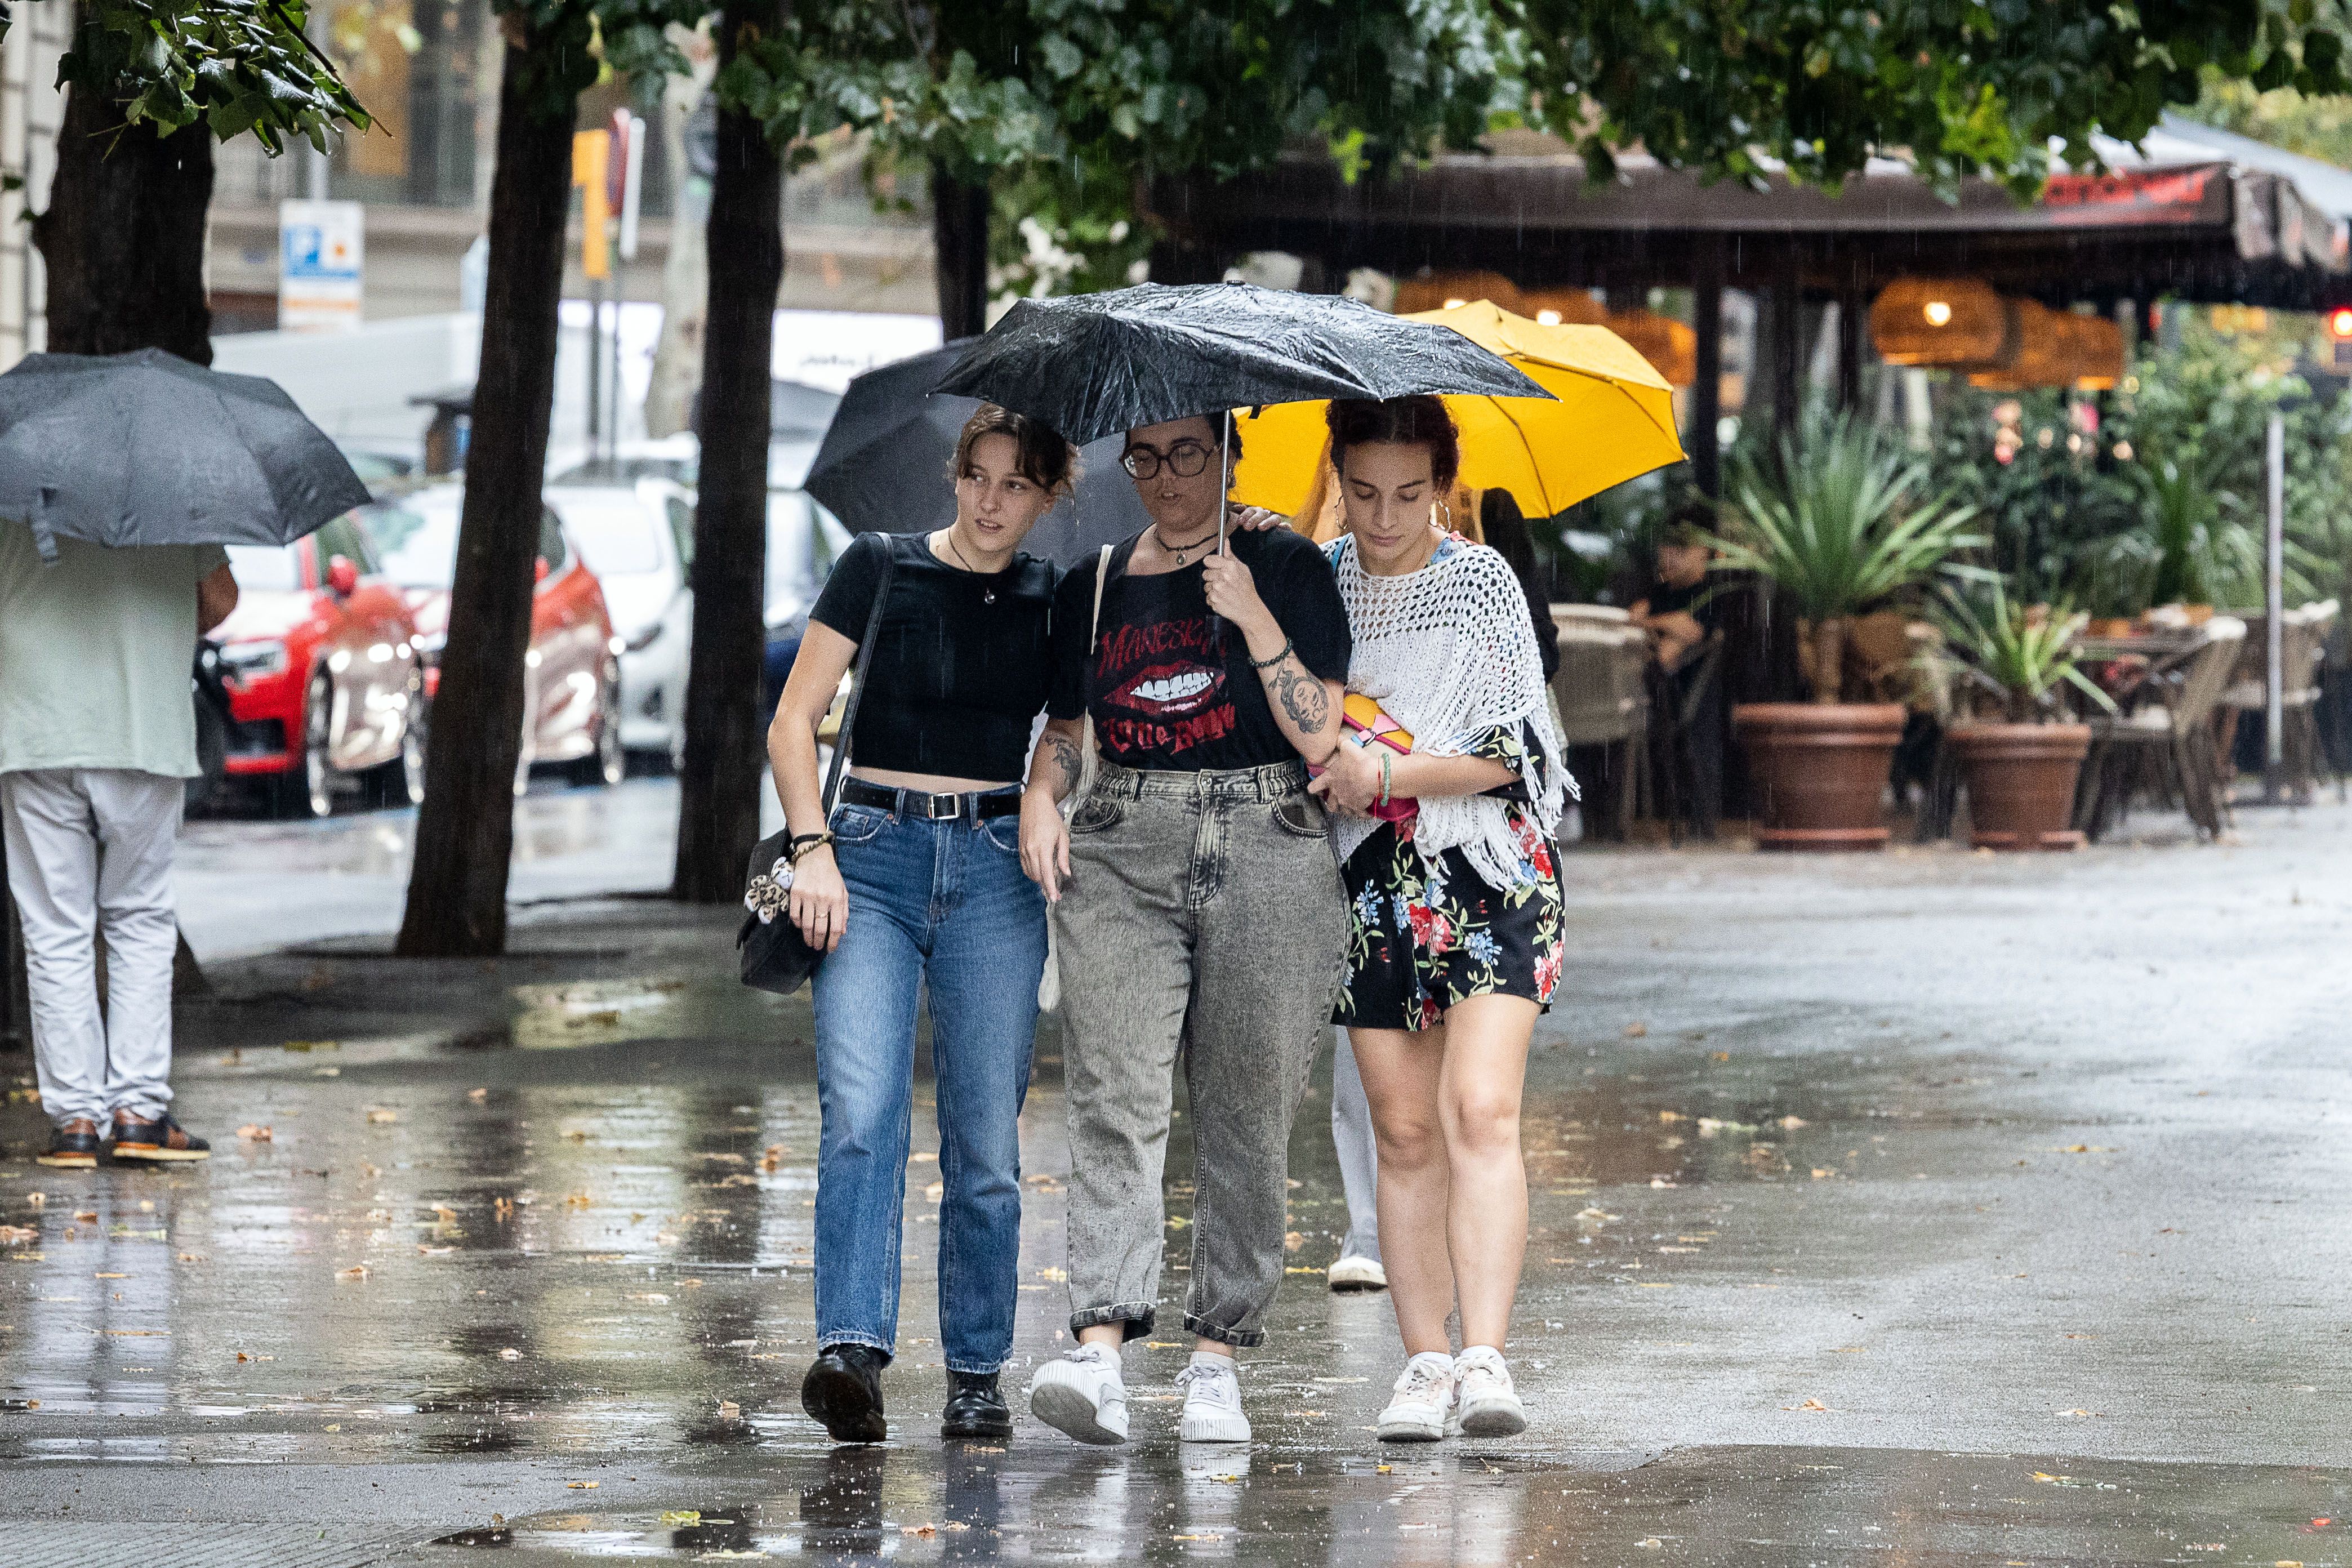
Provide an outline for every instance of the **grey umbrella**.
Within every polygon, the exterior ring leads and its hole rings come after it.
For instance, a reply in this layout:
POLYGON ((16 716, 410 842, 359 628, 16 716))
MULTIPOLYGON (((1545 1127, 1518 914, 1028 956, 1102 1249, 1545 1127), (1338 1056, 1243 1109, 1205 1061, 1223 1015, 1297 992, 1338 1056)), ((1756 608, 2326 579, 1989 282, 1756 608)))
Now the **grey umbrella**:
MULTIPOLYGON (((976 339, 961 339, 931 352, 873 369, 851 380, 802 486, 854 531, 928 531, 951 523, 957 509, 948 468, 961 427, 979 405, 979 399, 929 392, 940 377, 976 339)), ((1115 543, 1140 531, 1150 521, 1119 463, 1120 439, 1111 436, 1083 449, 1075 492, 1057 502, 1023 544, 1027 552, 1067 567, 1092 555, 1104 543, 1115 543)))
POLYGON ((110 547, 201 543, 276 545, 289 543, 371 497, 335 444, 302 414, 282 389, 266 378, 211 371, 158 349, 107 356, 37 353, 0 376, 0 515, 26 519, 45 558, 55 558, 57 538, 73 538, 110 547))

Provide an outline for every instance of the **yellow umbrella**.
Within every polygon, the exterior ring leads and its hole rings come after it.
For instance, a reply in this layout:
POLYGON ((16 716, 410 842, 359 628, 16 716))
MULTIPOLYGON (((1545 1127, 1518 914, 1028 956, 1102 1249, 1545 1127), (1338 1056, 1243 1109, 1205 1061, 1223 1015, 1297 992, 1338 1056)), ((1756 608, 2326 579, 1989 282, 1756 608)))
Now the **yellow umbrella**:
MULTIPOLYGON (((1449 309, 1418 313, 1407 319, 1446 325, 1507 360, 1558 399, 1445 396, 1462 437, 1462 483, 1475 489, 1505 488, 1530 517, 1549 517, 1610 487, 1683 458, 1668 383, 1636 351, 1606 327, 1578 324, 1544 325, 1478 300, 1449 309)), ((1235 467, 1234 493, 1241 502, 1295 515, 1305 506, 1326 458, 1325 403, 1276 405, 1236 420, 1244 455, 1235 467)))

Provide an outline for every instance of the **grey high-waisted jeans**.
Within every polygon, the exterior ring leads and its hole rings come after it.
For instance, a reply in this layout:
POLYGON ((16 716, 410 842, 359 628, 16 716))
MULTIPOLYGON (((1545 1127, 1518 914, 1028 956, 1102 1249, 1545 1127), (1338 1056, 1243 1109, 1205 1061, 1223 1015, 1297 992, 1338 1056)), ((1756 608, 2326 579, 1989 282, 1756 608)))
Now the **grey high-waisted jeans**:
POLYGON ((1136 772, 1107 764, 1071 819, 1071 882, 1054 912, 1062 990, 1070 1152, 1067 1246, 1072 1330, 1118 1322, 1129 1340, 1152 1331, 1165 1230, 1162 1180, 1177 1060, 1181 1057, 1193 1114, 1195 1194, 1185 1328, 1195 1335, 1244 1348, 1262 1342, 1262 1318, 1284 1276, 1288 1136, 1340 982, 1347 908, 1322 807, 1307 791, 1302 763, 1225 772, 1136 772))

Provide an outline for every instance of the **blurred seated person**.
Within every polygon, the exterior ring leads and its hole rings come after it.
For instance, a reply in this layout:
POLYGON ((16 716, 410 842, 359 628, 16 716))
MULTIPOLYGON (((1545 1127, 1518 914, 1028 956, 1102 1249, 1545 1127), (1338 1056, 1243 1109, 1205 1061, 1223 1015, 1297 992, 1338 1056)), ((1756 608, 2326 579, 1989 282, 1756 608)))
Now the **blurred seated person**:
POLYGON ((1629 606, 1629 619, 1651 636, 1654 661, 1650 687, 1652 712, 1668 721, 1651 724, 1652 767, 1659 786, 1658 814, 1671 821, 1687 821, 1698 837, 1713 838, 1722 808, 1726 719, 1723 679, 1712 678, 1704 652, 1722 640, 1726 583, 1712 574, 1715 554, 1709 541, 1717 523, 1712 504, 1693 500, 1668 515, 1656 540, 1653 581, 1629 606))
POLYGON ((1654 581, 1630 607, 1631 621, 1651 634, 1658 664, 1672 673, 1686 668, 1707 639, 1719 629, 1720 614, 1716 602, 1721 585, 1708 581, 1715 552, 1707 541, 1715 526, 1714 508, 1703 501, 1692 501, 1677 509, 1664 522, 1655 550, 1654 581))

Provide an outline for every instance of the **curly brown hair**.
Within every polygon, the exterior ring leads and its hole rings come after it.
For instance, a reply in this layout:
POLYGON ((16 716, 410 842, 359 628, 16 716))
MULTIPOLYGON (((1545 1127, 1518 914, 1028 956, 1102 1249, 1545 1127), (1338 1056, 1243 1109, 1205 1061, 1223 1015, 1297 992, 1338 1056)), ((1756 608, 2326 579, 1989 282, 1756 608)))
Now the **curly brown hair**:
POLYGON ((1077 469, 1077 451, 1065 437, 1040 421, 992 404, 983 404, 975 411, 960 434, 949 468, 950 481, 961 480, 970 467, 971 450, 979 439, 994 434, 1008 437, 1016 444, 1016 471, 1051 494, 1062 492, 1075 482, 1077 469))
POLYGON ((1382 401, 1336 399, 1328 404, 1327 416, 1333 465, 1344 473, 1347 449, 1364 444, 1421 445, 1428 448, 1434 482, 1442 489, 1451 486, 1460 468, 1459 433, 1442 400, 1433 395, 1416 395, 1382 401))

